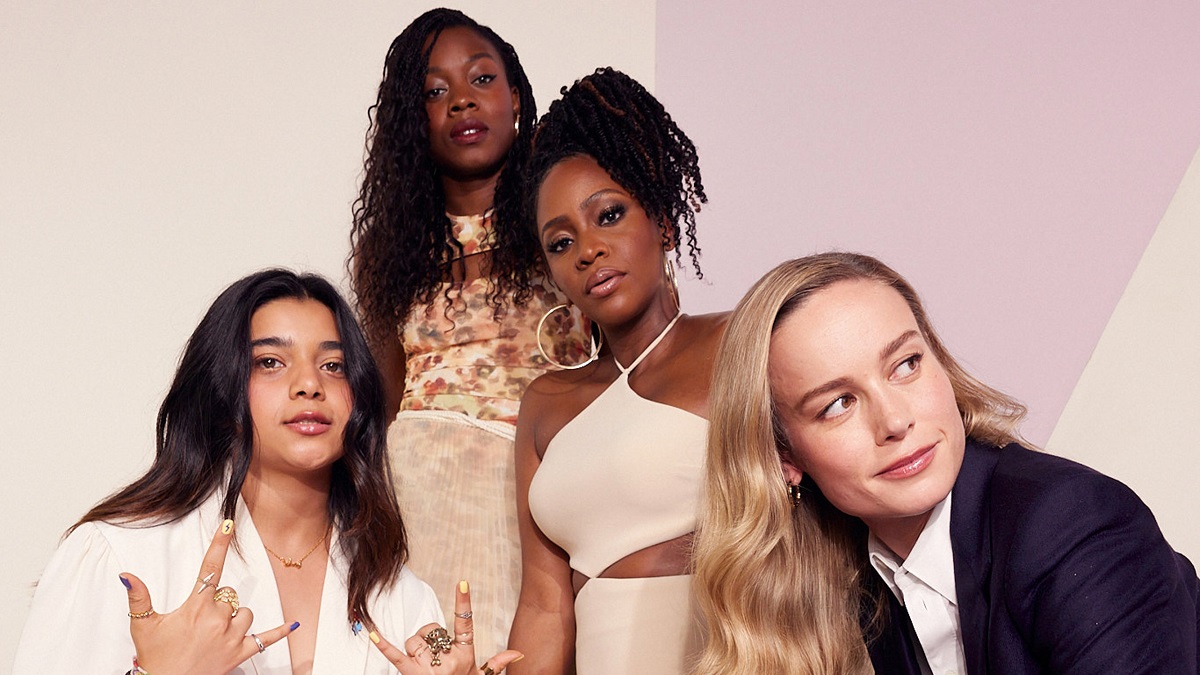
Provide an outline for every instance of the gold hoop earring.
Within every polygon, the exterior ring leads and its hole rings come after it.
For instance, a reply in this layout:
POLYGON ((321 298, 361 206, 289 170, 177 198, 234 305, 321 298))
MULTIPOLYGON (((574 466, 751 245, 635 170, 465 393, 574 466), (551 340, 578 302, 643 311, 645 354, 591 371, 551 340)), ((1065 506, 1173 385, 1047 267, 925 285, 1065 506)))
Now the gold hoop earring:
POLYGON ((787 484, 787 491, 789 500, 793 508, 798 507, 803 503, 803 488, 800 483, 787 484))
POLYGON ((677 311, 681 308, 677 279, 674 268, 670 261, 670 256, 668 252, 664 252, 664 270, 677 311))
POLYGON ((584 367, 597 359, 603 344, 603 335, 601 331, 598 341, 593 331, 588 330, 592 343, 590 356, 580 364, 566 365, 556 361, 549 356, 542 345, 542 333, 545 322, 552 313, 565 308, 570 312, 571 305, 565 303, 553 307, 544 314, 539 321, 536 331, 536 341, 540 353, 547 362, 563 370, 572 370, 584 367))

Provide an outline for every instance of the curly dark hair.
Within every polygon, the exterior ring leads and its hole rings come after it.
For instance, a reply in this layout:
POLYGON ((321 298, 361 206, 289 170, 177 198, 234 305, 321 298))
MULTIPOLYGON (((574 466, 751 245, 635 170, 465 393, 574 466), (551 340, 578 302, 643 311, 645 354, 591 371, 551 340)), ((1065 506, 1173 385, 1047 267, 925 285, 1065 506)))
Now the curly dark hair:
POLYGON ((431 156, 423 91, 429 55, 439 35, 447 28, 465 25, 490 42, 502 58, 508 83, 517 90, 519 98, 518 134, 498 179, 494 199, 495 248, 491 251, 489 302, 497 313, 501 312, 509 294, 518 305, 532 297, 531 279, 542 264, 540 248, 525 235, 519 221, 523 191, 521 179, 536 119, 536 105, 530 84, 513 47, 494 32, 457 10, 439 8, 426 12, 411 22, 389 47, 376 103, 367 111, 370 119, 363 183, 354 207, 351 252, 347 264, 363 325, 370 341, 377 345, 397 330, 415 303, 430 304, 444 276, 443 260, 461 254, 462 246, 452 237, 438 170, 431 156))
MULTIPOLYGON (((620 185, 636 199, 651 219, 662 223, 664 245, 686 242, 693 268, 699 278, 703 277, 699 262, 700 250, 696 237, 695 214, 707 200, 702 183, 695 146, 657 99, 631 77, 613 68, 601 68, 561 90, 562 98, 554 102, 538 124, 527 171, 526 222, 535 226, 537 192, 546 175, 555 164, 571 156, 586 155, 592 158, 620 185)), ((676 262, 682 263, 681 246, 675 246, 676 262)), ((528 234, 536 240, 535 233, 527 227, 528 234)))

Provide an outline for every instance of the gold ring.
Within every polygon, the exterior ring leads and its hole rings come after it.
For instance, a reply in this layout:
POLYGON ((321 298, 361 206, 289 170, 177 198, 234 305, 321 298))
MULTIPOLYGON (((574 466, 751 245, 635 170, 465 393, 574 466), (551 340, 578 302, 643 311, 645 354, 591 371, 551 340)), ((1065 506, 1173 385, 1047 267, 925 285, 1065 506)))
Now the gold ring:
POLYGON ((439 626, 428 633, 424 638, 425 643, 428 644, 432 655, 431 665, 437 666, 441 665, 440 654, 449 652, 453 646, 453 641, 445 628, 439 626))
POLYGON ((134 619, 143 619, 152 615, 156 612, 152 608, 146 611, 136 613, 132 612, 128 612, 129 618, 134 619))
POLYGON ((226 586, 217 589, 213 597, 213 601, 227 603, 232 608, 231 617, 236 617, 240 606, 237 592, 231 587, 226 586))
POLYGON ((480 668, 484 675, 495 675, 496 671, 493 670, 489 664, 485 662, 480 668))

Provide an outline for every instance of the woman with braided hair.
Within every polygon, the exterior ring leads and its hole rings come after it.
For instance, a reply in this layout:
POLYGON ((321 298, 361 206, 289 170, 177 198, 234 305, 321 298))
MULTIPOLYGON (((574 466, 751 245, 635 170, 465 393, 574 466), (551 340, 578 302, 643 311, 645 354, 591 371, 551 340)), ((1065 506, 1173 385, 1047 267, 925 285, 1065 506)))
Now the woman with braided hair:
MULTIPOLYGON (((411 568, 443 594, 462 578, 473 582, 475 607, 488 624, 476 622, 476 643, 483 654, 503 646, 517 601, 519 565, 513 467, 513 443, 519 400, 527 384, 550 367, 533 337, 540 316, 563 299, 544 278, 537 245, 516 225, 522 191, 520 179, 536 117, 532 89, 513 47, 491 30, 454 9, 433 9, 416 18, 391 44, 372 117, 364 179, 356 205, 349 266, 362 322, 385 377, 389 416, 394 416, 388 440, 399 497, 410 536, 411 568)), ((551 358, 569 363, 583 351, 583 337, 558 315, 547 340, 551 358)), ((452 595, 443 596, 443 611, 453 613, 452 595)))
POLYGON ((603 68, 573 84, 540 121, 529 166, 530 221, 555 283, 602 334, 606 351, 593 347, 593 359, 580 369, 544 374, 526 391, 517 432, 517 470, 523 570, 521 596, 509 644, 528 656, 516 666, 515 673, 683 673, 698 645, 699 627, 691 602, 689 559, 703 473, 709 376, 726 315, 688 316, 681 314, 673 271, 685 244, 695 272, 700 275, 694 213, 706 200, 694 145, 655 98, 628 75, 603 68))

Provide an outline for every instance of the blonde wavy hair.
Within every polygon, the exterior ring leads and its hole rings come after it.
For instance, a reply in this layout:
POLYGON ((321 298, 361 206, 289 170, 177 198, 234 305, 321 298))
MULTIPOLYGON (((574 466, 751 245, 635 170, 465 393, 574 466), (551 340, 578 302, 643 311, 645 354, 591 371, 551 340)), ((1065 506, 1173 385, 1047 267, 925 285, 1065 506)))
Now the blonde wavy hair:
POLYGON ((1022 440, 1016 430, 1026 410, 1020 403, 970 376, 952 357, 934 331, 915 291, 902 277, 878 260, 861 254, 831 252, 785 262, 764 276, 739 303, 729 322, 718 353, 711 391, 705 498, 695 541, 696 598, 706 619, 707 640, 695 673, 871 673, 860 616, 872 625, 879 615, 878 588, 866 581, 864 524, 835 510, 806 478, 807 496, 794 508, 788 496, 780 459, 787 446, 772 403, 768 374, 770 341, 775 327, 818 291, 842 281, 871 280, 893 288, 907 301, 924 339, 949 376, 968 437, 997 446, 1022 440))

